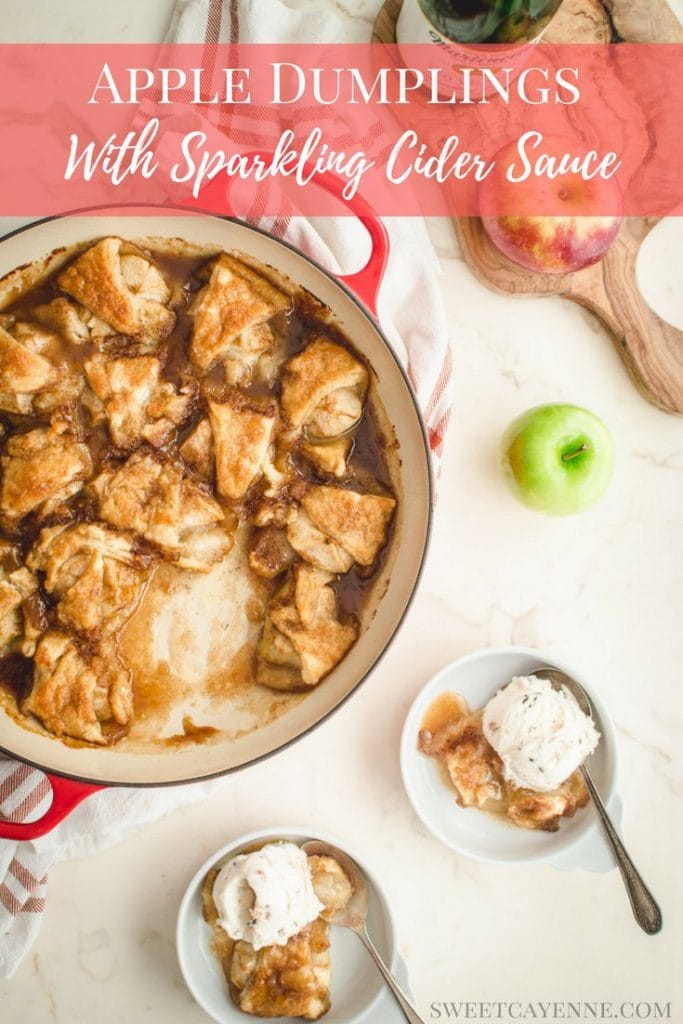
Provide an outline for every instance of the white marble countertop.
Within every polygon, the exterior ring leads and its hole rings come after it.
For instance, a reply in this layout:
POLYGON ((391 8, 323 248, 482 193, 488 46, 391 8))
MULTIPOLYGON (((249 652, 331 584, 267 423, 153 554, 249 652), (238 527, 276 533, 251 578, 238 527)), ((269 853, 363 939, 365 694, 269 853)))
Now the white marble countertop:
MULTIPOLYGON (((672 1020, 682 1020, 680 977, 681 903, 678 850, 681 842, 681 623, 683 619, 683 423, 649 406, 636 392, 605 332, 588 313, 562 299, 515 299, 494 295, 476 282, 461 259, 448 221, 429 225, 443 265, 443 292, 450 323, 456 390, 429 564, 408 620, 361 699, 350 701, 331 721, 288 751, 227 780, 219 795, 172 814, 119 845, 85 861, 63 863, 51 871, 48 908, 37 945, 11 981, 0 984, 0 1019, 8 1024, 151 1022, 198 1024, 208 1019, 190 998, 179 974, 174 949, 175 914, 184 886, 203 859, 234 836, 256 828, 296 823, 337 833, 350 841, 382 875, 395 908, 414 993, 427 1018, 435 1000, 673 1000, 672 1020), (652 940, 633 925, 618 874, 561 873, 543 865, 507 869, 473 863, 451 853, 426 834, 410 809, 399 779, 398 740, 408 705, 429 676, 452 659, 482 646, 509 643, 541 646, 578 664, 600 689, 616 721, 621 757, 620 786, 628 845, 665 910, 665 931, 652 940), (615 437, 618 459, 613 485, 598 506, 578 517, 556 520, 528 513, 506 493, 494 461, 498 437, 511 418, 535 403, 558 400, 584 404, 603 418, 615 437)), ((81 0, 3 0, 0 10, 2 40, 153 40, 163 36, 173 0, 119 0, 110 6, 81 0)), ((378 0, 321 0, 359 21, 371 22, 378 0)), ((671 259, 660 253, 650 270, 665 294, 671 259)))

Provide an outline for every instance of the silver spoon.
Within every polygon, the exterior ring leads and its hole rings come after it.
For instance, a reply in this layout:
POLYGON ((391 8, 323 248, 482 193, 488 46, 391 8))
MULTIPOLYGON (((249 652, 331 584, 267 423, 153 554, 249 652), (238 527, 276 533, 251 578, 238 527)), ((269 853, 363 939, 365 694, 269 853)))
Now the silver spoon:
POLYGON ((303 844, 302 848, 307 855, 329 856, 335 860, 347 875, 353 890, 353 895, 346 907, 329 917, 332 924, 350 929, 359 937, 371 955, 409 1023, 410 1024, 425 1024, 424 1018, 419 1015, 389 970, 367 932, 368 897, 367 884, 357 864, 344 852, 331 844, 320 841, 313 840, 303 844))
MULTIPOLYGON (((588 768, 583 764, 580 769, 608 840, 615 856, 631 905, 635 917, 640 927, 647 933, 652 935, 658 933, 662 927, 662 915, 659 907, 636 868, 615 828, 588 768)), ((550 681, 555 689, 560 689, 564 686, 572 693, 583 712, 595 721, 593 706, 587 693, 577 681, 560 670, 548 666, 535 671, 532 675, 550 681)))

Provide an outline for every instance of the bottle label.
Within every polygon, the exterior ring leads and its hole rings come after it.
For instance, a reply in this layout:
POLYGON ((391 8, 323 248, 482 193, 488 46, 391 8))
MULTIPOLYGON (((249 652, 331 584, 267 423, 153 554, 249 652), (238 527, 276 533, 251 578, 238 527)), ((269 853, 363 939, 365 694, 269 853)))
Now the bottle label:
MULTIPOLYGON (((417 0, 405 0, 397 22, 396 37, 399 47, 427 43, 433 44, 440 72, 440 91, 457 89, 461 84, 461 76, 456 73, 465 68, 487 67, 494 70, 506 68, 519 72, 529 57, 529 48, 543 38, 547 25, 531 40, 506 46, 498 43, 494 46, 484 44, 468 46, 445 36, 437 30, 425 15, 417 0)), ((476 101, 477 95, 470 89, 471 100, 476 101)))

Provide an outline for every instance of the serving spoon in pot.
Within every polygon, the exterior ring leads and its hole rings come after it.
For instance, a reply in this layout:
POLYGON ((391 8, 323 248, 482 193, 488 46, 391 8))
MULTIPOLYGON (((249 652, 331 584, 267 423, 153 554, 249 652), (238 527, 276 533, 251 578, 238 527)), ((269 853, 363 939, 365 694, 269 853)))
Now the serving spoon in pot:
POLYGON ((301 847, 307 855, 327 856, 333 858, 346 874, 351 884, 353 894, 347 906, 334 913, 329 919, 331 924, 350 929, 359 937, 370 954, 404 1014, 409 1024, 425 1024, 424 1018, 417 1012, 391 973, 371 939, 367 930, 368 896, 367 884, 357 864, 345 853, 334 845, 312 839, 301 847))
MULTIPOLYGON (((589 770, 584 762, 580 769, 581 772, 618 865, 636 920, 641 928, 648 934, 656 934, 662 929, 662 914, 657 903, 638 872, 612 822, 608 812, 589 770)), ((589 696, 579 683, 561 670, 550 667, 544 667, 532 673, 534 677, 548 680, 556 690, 565 687, 575 698, 582 712, 595 722, 596 718, 589 696)))

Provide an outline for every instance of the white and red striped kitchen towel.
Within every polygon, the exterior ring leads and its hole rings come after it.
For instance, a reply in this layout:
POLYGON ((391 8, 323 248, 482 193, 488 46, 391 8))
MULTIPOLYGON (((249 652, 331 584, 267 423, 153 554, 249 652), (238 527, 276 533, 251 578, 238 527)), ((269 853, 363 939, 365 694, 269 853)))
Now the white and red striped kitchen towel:
MULTIPOLYGON (((10 977, 37 936, 45 904, 47 871, 59 859, 86 855, 120 840, 127 833, 179 806, 206 797, 221 781, 159 790, 112 789, 95 794, 78 807, 65 822, 47 836, 28 844, 0 840, 0 976, 10 977)), ((439 266, 423 220, 394 218, 386 220, 391 246, 389 263, 379 299, 379 316, 383 329, 408 373, 422 409, 437 472, 451 405, 451 361, 445 316, 437 281, 439 266)), ((169 39, 184 42, 202 42, 209 46, 240 39, 248 42, 360 41, 368 26, 360 20, 339 18, 329 6, 313 10, 308 0, 304 12, 278 0, 178 0, 169 39)), ((352 217, 309 221, 280 217, 259 224, 310 254, 331 271, 355 270, 352 261, 362 243, 362 230, 352 217)), ((17 822, 39 817, 49 801, 49 785, 41 772, 0 756, 0 815, 17 822)))

